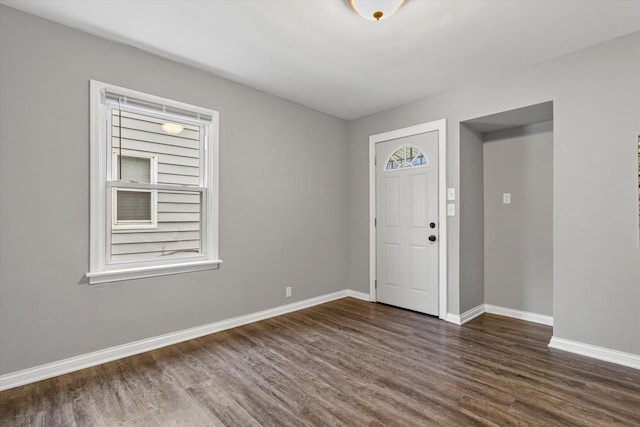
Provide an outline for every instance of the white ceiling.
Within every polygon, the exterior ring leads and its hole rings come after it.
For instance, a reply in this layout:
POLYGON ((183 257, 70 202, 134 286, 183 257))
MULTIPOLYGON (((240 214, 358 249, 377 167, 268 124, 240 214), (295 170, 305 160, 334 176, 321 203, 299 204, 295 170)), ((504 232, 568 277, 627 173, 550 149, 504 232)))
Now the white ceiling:
POLYGON ((0 0, 2 4, 107 38, 132 45, 168 58, 196 66, 232 80, 345 119, 357 118, 423 97, 500 75, 611 39, 640 30, 640 1, 634 0, 409 0, 396 14, 381 23, 365 20, 352 11, 344 0, 0 0))

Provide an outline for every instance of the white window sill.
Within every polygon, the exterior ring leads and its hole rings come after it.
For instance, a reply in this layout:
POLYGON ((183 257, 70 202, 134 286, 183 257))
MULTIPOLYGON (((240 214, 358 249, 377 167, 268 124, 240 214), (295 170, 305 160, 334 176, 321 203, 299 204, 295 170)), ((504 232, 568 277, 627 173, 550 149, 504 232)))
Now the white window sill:
POLYGON ((96 272, 87 272, 86 275, 90 285, 95 284, 119 281, 159 276, 198 271, 213 269, 217 269, 223 260, 208 260, 195 262, 176 264, 148 267, 102 271, 96 272))

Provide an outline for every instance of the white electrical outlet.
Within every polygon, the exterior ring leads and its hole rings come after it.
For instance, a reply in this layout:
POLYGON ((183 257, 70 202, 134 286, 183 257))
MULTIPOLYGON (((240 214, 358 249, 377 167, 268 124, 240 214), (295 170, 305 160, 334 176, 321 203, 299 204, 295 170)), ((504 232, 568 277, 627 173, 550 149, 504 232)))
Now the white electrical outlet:
POLYGON ((511 202, 511 193, 503 193, 503 204, 510 204, 511 202))
POLYGON ((293 288, 289 287, 286 287, 286 298, 290 298, 292 294, 291 289, 293 288))

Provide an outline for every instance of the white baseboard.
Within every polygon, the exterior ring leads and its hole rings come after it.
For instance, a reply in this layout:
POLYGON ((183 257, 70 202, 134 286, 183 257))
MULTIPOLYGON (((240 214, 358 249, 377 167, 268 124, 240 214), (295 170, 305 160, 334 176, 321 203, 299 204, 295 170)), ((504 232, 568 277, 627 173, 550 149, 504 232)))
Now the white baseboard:
POLYGON ((609 362, 636 369, 640 369, 640 355, 618 351, 606 348, 560 338, 553 336, 548 346, 551 348, 569 352, 609 362))
POLYGON ((553 326, 553 318, 549 316, 502 307, 486 304, 482 304, 459 315, 448 313, 446 317, 446 321, 459 325, 462 325, 471 320, 485 313, 494 314, 518 319, 546 325, 553 326))
POLYGON ((371 301, 370 296, 368 293, 361 292, 352 290, 347 288, 346 292, 346 296, 355 298, 360 300, 367 301, 371 301))
POLYGON ((461 316, 450 313, 447 313, 446 318, 445 316, 445 321, 458 325, 461 325, 460 321, 460 317, 461 316))
POLYGON ((482 304, 469 310, 465 312, 460 315, 456 315, 451 313, 447 313, 446 320, 448 322, 453 323, 458 325, 462 325, 475 318, 485 313, 485 306, 486 305, 482 304))
POLYGON ((303 309, 350 296, 351 297, 369 301, 369 294, 348 289, 277 307, 209 324, 141 340, 73 357, 0 376, 0 391, 87 368, 185 341, 266 319, 303 309))
POLYGON ((553 317, 514 309, 485 304, 485 309, 486 313, 499 315, 546 325, 553 326, 553 317))

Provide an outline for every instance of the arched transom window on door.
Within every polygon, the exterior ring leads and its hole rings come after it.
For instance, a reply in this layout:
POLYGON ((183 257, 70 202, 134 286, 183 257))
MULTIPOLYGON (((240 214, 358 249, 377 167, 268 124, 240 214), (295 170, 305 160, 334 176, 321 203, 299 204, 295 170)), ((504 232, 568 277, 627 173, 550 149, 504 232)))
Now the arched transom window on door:
POLYGON ((418 148, 410 146, 405 146, 394 152, 390 157, 387 162, 385 170, 389 171, 398 169, 415 167, 428 165, 428 160, 418 148))

